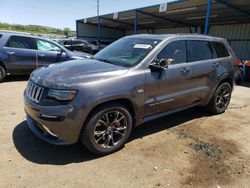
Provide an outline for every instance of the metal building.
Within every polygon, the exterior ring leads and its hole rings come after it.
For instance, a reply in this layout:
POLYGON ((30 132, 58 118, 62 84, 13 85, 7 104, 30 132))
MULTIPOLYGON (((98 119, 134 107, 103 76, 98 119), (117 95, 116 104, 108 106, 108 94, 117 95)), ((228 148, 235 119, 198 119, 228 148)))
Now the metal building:
POLYGON ((103 15, 96 17, 85 18, 76 21, 76 25, 77 37, 89 40, 98 40, 113 41, 119 38, 127 35, 143 33, 152 33, 156 34, 169 33, 202 33, 225 38, 228 40, 238 56, 244 59, 250 59, 250 0, 179 0, 147 7, 146 7, 103 15))

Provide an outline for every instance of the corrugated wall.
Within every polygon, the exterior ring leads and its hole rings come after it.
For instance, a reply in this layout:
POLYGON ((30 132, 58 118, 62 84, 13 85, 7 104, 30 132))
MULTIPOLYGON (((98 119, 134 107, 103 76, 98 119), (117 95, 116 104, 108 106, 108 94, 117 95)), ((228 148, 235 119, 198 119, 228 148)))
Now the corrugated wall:
MULTIPOLYGON (((237 56, 244 59, 249 59, 250 61, 250 24, 230 24, 226 25, 222 25, 212 26, 210 28, 209 35, 225 38, 228 40, 231 46, 234 50, 237 56)), ((177 27, 175 28, 163 28, 155 29, 155 34, 165 34, 184 33, 190 33, 190 31, 188 27, 177 27)), ((126 35, 129 35, 133 34, 133 30, 128 30, 130 31, 126 31, 126 35)), ((145 30, 139 30, 138 33, 150 33, 145 30)), ((195 28, 191 28, 193 33, 194 31, 195 33, 195 28)), ((198 30, 199 34, 200 30, 198 30)))
MULTIPOLYGON (((227 25, 223 25, 211 26, 210 29, 209 34, 213 36, 217 36, 219 37, 226 38, 229 42, 231 46, 234 50, 237 56, 244 59, 249 59, 250 61, 250 24, 229 24, 227 25)), ((77 27, 79 39, 80 38, 91 39, 96 39, 97 34, 97 30, 96 26, 85 24, 78 24, 78 29, 77 27), (85 38, 88 37, 90 38, 85 38)), ((135 32, 132 30, 128 30, 124 32, 119 30, 115 30, 106 28, 102 28, 102 39, 107 40, 107 39, 112 40, 117 39, 124 36, 125 35, 131 35, 135 32)), ((154 30, 155 35, 156 34, 160 34, 181 33, 190 33, 190 31, 188 27, 177 27, 175 28, 159 28, 154 30)), ((153 31, 151 30, 138 30, 138 33, 153 33, 153 31)), ((193 33, 194 31, 195 33, 195 28, 191 28, 193 33)), ((198 29, 198 33, 200 32, 198 29)))
POLYGON ((250 59, 250 24, 227 24, 229 25, 224 25, 212 26, 211 25, 209 34, 215 36, 222 37, 228 39, 229 42, 231 46, 234 50, 237 56, 244 59, 250 59))
MULTIPOLYGON (((159 28, 154 30, 154 33, 157 34, 166 34, 181 33, 190 33, 190 31, 188 27, 178 27, 174 28, 159 28)), ((152 35, 153 31, 151 30, 138 30, 138 34, 149 33, 151 33, 152 35)), ((128 30, 127 32, 126 30, 126 35, 130 35, 134 34, 134 31, 132 30, 128 30)), ((193 33, 194 31, 195 33, 195 28, 191 28, 193 33)))
MULTIPOLYGON (((98 30, 96 25, 86 24, 79 22, 77 24, 77 37, 83 39, 90 41, 91 40, 96 40, 97 38, 97 30, 98 30)), ((113 41, 122 37, 125 35, 125 32, 120 30, 113 29, 105 27, 101 27, 101 39, 104 40, 109 41, 113 41)))
MULTIPOLYGON (((176 27, 174 28, 163 28, 155 29, 155 34, 168 34, 183 33, 190 33, 190 31, 188 27, 176 27)), ((192 32, 195 32, 195 28, 191 28, 192 32)))

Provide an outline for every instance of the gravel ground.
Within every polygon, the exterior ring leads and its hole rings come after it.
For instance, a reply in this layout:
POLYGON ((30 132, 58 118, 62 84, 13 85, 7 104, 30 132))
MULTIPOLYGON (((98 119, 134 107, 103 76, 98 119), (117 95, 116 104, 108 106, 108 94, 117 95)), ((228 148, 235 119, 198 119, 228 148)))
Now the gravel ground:
POLYGON ((27 83, 27 77, 13 77, 0 84, 0 122, 1 127, 0 136, 0 187, 116 187, 214 187, 249 187, 250 183, 250 83, 235 88, 229 108, 223 115, 211 116, 200 108, 194 108, 147 123, 135 129, 129 141, 121 151, 104 157, 96 157, 90 153, 79 144, 68 146, 55 146, 45 143, 34 136, 27 126, 23 109, 22 95, 27 83))

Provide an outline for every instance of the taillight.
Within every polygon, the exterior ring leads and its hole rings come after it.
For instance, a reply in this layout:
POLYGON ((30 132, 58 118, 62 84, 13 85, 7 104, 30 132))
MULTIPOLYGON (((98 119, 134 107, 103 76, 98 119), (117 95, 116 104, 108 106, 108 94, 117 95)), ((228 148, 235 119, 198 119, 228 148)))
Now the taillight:
POLYGON ((237 59, 236 61, 236 65, 239 65, 237 66, 242 65, 241 59, 237 59))

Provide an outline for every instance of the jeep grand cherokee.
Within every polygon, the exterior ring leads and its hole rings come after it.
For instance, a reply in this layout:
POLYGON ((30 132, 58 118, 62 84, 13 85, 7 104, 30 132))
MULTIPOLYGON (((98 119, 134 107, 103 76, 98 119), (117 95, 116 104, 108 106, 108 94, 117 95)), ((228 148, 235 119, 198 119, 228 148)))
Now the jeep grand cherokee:
POLYGON ((173 35, 137 35, 125 37, 120 39, 98 53, 92 59, 76 60, 60 63, 41 68, 33 72, 24 93, 24 102, 28 125, 37 136, 46 141, 55 144, 71 144, 80 140, 92 152, 103 155, 119 150, 125 143, 134 127, 148 121, 195 106, 204 106, 214 114, 223 113, 229 105, 235 72, 235 55, 225 39, 201 35, 175 34, 173 35))

